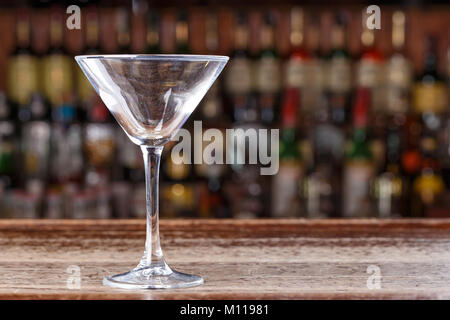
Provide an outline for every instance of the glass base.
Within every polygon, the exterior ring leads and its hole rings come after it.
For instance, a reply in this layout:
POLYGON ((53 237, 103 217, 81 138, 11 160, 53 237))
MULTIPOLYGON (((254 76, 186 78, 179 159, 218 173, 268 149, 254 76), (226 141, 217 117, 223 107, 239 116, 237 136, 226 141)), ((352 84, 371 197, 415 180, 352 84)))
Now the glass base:
POLYGON ((182 288, 197 286, 203 284, 203 279, 199 276, 182 273, 176 271, 165 265, 164 268, 151 266, 153 267, 138 268, 126 273, 111 276, 103 278, 103 284, 108 286, 125 289, 159 289, 182 288))

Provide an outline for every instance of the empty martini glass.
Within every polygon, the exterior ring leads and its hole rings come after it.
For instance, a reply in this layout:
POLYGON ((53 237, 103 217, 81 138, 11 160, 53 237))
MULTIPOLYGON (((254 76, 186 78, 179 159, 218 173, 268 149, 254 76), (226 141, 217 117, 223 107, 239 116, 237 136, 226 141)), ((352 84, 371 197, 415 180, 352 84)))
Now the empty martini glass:
POLYGON ((182 273, 171 269, 165 261, 160 245, 159 228, 158 186, 160 157, 164 146, 177 132, 194 110, 223 69, 228 60, 226 56, 182 55, 87 55, 74 57, 107 107, 134 144, 140 145, 144 158, 146 177, 146 214, 147 218, 145 251, 141 260, 137 267, 126 273, 105 277, 102 284, 127 289, 178 288, 195 286, 203 283, 203 279, 199 276, 182 273))

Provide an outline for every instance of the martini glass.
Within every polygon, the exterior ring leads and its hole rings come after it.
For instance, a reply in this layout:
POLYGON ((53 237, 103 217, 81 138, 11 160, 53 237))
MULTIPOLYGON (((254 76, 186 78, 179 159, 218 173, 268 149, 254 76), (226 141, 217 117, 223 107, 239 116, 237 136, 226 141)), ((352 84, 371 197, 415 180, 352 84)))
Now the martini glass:
POLYGON ((87 55, 74 57, 105 104, 132 142, 140 146, 144 157, 146 180, 146 240, 144 254, 137 267, 126 273, 105 277, 102 283, 113 287, 129 289, 156 289, 189 287, 203 284, 203 279, 199 276, 182 273, 171 269, 165 261, 160 245, 159 228, 159 214, 158 199, 160 158, 164 145, 175 136, 178 130, 186 121, 223 69, 229 58, 224 56, 180 55, 87 55))

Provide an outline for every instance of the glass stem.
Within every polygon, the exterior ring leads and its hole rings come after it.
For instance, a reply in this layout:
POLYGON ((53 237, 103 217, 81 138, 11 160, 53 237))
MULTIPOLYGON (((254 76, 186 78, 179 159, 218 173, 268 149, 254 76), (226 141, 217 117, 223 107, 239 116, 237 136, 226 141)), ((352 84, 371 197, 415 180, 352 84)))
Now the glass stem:
POLYGON ((164 267, 165 263, 160 245, 159 226, 159 176, 160 160, 163 147, 155 147, 141 146, 144 160, 145 168, 146 196, 146 236, 145 251, 138 268, 143 268, 153 266, 157 266, 164 267))

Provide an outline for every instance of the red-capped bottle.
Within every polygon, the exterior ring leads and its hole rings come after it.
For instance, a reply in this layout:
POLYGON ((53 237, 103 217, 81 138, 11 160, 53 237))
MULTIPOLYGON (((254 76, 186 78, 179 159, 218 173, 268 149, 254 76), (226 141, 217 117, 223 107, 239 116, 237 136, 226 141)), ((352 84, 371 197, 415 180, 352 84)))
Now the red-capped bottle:
POLYGON ((280 161, 279 170, 277 174, 273 176, 272 189, 272 216, 279 217, 300 216, 301 212, 299 195, 301 181, 303 174, 303 168, 297 126, 297 114, 300 107, 300 94, 298 89, 294 88, 288 88, 285 92, 282 108, 282 114, 281 118, 282 122, 279 150, 279 157, 280 161))
POLYGON ((360 88, 357 92, 353 112, 353 135, 348 147, 346 158, 346 162, 344 170, 344 178, 343 217, 368 217, 373 215, 372 206, 370 196, 370 185, 375 172, 373 162, 373 157, 368 137, 368 118, 370 110, 370 90, 366 88, 360 88))
POLYGON ((310 54, 305 47, 304 34, 304 14, 302 9, 298 7, 291 8, 290 19, 290 38, 291 52, 286 65, 285 76, 285 86, 302 89, 308 84, 308 80, 311 75, 310 72, 311 63, 312 59, 310 54))

